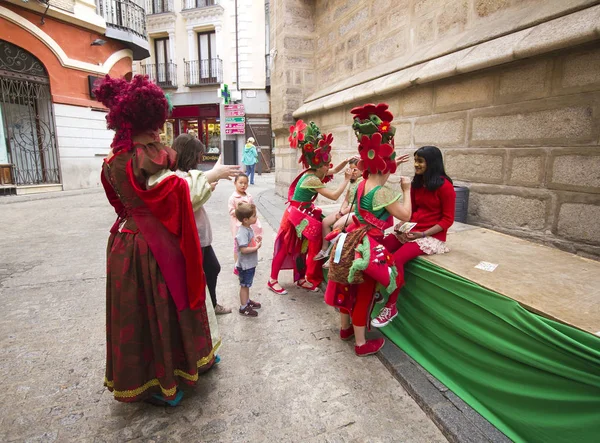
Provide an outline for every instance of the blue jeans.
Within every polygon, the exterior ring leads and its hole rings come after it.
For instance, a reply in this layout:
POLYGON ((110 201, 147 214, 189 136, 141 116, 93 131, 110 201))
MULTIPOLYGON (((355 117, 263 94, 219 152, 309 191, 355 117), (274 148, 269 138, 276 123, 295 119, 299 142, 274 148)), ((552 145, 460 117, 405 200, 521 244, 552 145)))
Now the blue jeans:
POLYGON ((254 279, 256 267, 244 270, 242 268, 238 267, 237 266, 239 280, 241 288, 242 287, 251 287, 254 279))
POLYGON ((254 184, 254 175, 256 163, 252 165, 246 165, 246 174, 249 178, 249 180, 250 184, 254 184))

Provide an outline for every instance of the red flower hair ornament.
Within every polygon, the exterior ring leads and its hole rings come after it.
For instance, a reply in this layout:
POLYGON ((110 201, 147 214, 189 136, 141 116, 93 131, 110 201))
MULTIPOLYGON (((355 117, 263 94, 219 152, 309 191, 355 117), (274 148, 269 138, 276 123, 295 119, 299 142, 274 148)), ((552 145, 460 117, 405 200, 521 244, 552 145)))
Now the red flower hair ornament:
POLYGON ((363 135, 358 148, 361 159, 358 164, 359 169, 369 173, 376 173, 380 172, 385 173, 389 172, 392 173, 396 172, 395 153, 393 148, 390 144, 382 143, 382 136, 380 133, 376 133, 371 137, 363 135))
POLYGON ((359 169, 363 170, 363 176, 366 177, 370 174, 375 173, 393 173, 398 169, 395 161, 394 142, 395 128, 390 124, 393 119, 393 115, 388 109, 388 105, 384 103, 376 104, 367 104, 363 106, 353 108, 351 112, 354 116, 353 128, 357 137, 359 144, 358 148, 361 159, 358 164, 359 169))
POLYGON ((290 135, 288 139, 291 148, 296 149, 299 143, 303 141, 306 135, 302 132, 307 126, 302 120, 298 120, 295 125, 290 126, 290 135))
POLYGON ((307 126, 302 120, 298 120, 295 125, 290 126, 290 135, 288 139, 290 143, 290 147, 294 149, 300 148, 302 152, 299 162, 306 168, 315 169, 329 163, 331 159, 331 145, 333 141, 333 134, 322 134, 315 122, 310 122, 307 126))

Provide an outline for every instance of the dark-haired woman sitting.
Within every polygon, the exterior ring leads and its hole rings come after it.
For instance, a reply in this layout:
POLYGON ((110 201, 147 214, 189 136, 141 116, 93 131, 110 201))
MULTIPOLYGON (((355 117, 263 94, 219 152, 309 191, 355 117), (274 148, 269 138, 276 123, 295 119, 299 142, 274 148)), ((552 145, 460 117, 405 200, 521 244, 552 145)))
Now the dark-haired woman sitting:
POLYGON ((390 296, 386 304, 375 319, 370 323, 375 327, 383 327, 390 323, 398 314, 396 304, 400 289, 404 284, 404 265, 409 261, 421 255, 428 255, 446 253, 448 249, 445 242, 447 231, 454 222, 455 204, 456 196, 452 181, 445 171, 441 152, 436 146, 425 146, 418 149, 414 155, 415 175, 412 182, 411 193, 412 211, 411 222, 418 224, 407 234, 396 234, 401 246, 394 254, 395 263, 398 271, 398 287, 390 296))

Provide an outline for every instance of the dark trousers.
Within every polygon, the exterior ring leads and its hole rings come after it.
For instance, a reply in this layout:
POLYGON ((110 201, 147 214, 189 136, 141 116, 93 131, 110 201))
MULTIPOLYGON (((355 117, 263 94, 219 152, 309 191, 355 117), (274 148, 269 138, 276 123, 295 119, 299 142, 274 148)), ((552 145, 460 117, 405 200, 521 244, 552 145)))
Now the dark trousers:
POLYGON ((203 258, 203 269, 205 274, 206 282, 213 306, 213 307, 217 305, 216 291, 217 279, 220 272, 221 268, 212 246, 201 247, 203 258))

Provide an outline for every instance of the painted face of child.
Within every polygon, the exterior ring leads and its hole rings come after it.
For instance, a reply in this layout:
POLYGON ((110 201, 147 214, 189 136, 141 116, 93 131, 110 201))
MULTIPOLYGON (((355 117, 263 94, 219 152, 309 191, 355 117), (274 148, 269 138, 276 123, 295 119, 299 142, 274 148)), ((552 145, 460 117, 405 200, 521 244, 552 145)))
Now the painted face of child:
POLYGON ((317 172, 323 177, 327 176, 327 175, 329 171, 329 164, 324 164, 326 165, 323 165, 317 169, 317 172))
POLYGON ((245 194, 248 187, 248 181, 247 177, 239 177, 235 182, 236 191, 241 194, 245 194))
POLYGON ((355 181, 362 175, 362 171, 354 164, 349 166, 352 172, 351 175, 351 181, 355 181))
POLYGON ((418 175, 423 175, 425 172, 427 168, 426 160, 422 157, 415 155, 414 158, 414 162, 415 174, 418 175))

